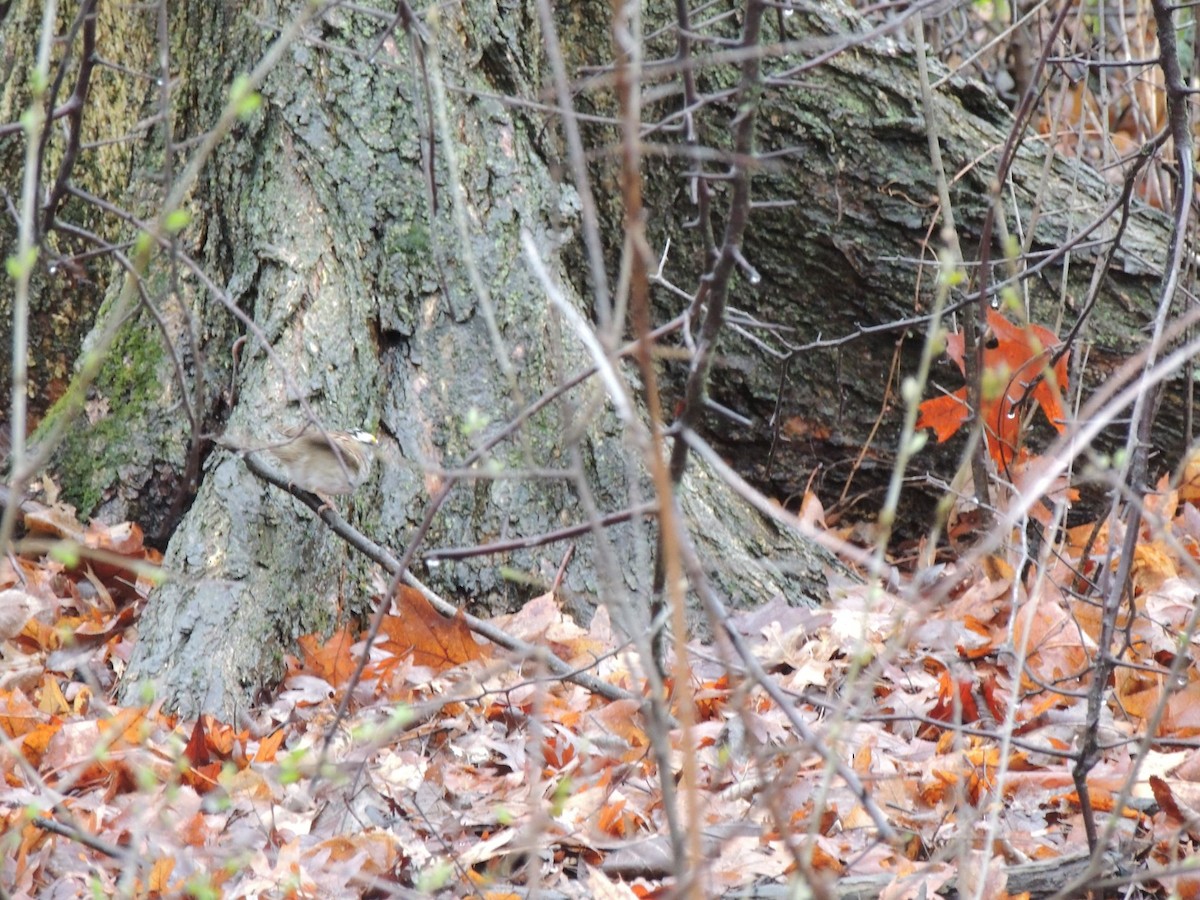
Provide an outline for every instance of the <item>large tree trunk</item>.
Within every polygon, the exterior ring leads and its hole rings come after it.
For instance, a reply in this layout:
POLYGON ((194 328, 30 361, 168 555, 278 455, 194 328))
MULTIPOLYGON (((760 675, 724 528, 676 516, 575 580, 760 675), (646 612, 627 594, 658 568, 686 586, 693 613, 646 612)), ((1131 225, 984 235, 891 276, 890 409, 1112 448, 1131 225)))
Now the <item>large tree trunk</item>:
MULTIPOLYGON (((126 697, 136 698, 147 680, 179 711, 243 712, 300 634, 327 629, 347 613, 369 610, 385 580, 281 490, 264 485, 229 446, 265 447, 311 410, 327 428, 377 427, 382 448, 373 479, 339 507, 355 525, 398 554, 444 479, 479 444, 543 394, 591 365, 576 336, 551 313, 545 290, 520 254, 525 229, 568 299, 582 310, 591 306, 570 291, 560 254, 576 238, 578 200, 570 187, 557 183, 529 139, 540 127, 491 96, 533 97, 541 90, 541 53, 532 7, 521 15, 480 2, 444 11, 432 33, 425 61, 401 27, 368 59, 392 17, 333 9, 308 28, 262 85, 263 108, 238 128, 206 169, 189 205, 194 220, 181 235, 179 248, 196 264, 156 264, 145 282, 172 349, 151 315, 141 314, 122 332, 120 356, 95 385, 97 421, 71 434, 58 459, 119 459, 96 476, 109 478, 104 502, 88 508, 106 516, 146 516, 146 491, 160 490, 162 470, 184 471, 191 449, 204 460, 194 499, 175 529, 178 514, 160 498, 156 522, 172 532, 164 566, 169 579, 150 599, 127 673, 126 697), (452 147, 429 138, 445 102, 452 147), (236 374, 234 340, 245 334, 236 374), (171 362, 177 357, 186 376, 175 379, 171 362), (456 88, 439 100, 440 82, 456 88)), ((463 480, 437 517, 423 547, 463 546, 504 538, 527 537, 586 521, 570 461, 602 514, 631 507, 649 494, 636 456, 600 393, 589 382, 550 403, 485 456, 479 480, 463 480), (522 476, 523 471, 562 470, 562 477, 522 476)), ((284 25, 292 14, 268 4, 183 6, 171 20, 171 71, 180 75, 172 98, 172 153, 164 157, 163 140, 141 148, 119 203, 150 219, 162 195, 150 183, 183 168, 181 147, 199 137, 214 123, 241 66, 262 55, 274 36, 273 23, 284 25)), ((713 572, 740 603, 781 594, 810 603, 831 560, 795 538, 762 524, 712 479, 689 480, 689 506, 705 517, 705 538, 728 550, 713 572)), ((653 530, 641 521, 606 528, 602 537, 581 536, 561 592, 582 611, 619 593, 638 619, 622 626, 645 629, 653 572, 653 530), (618 567, 604 568, 596 541, 609 542, 618 567)), ((423 570, 437 587, 464 605, 509 609, 552 583, 564 555, 564 543, 423 570)), ((152 57, 127 58, 100 33, 101 53, 132 70, 152 67, 152 57)), ((125 25, 153 34, 150 19, 125 25)))

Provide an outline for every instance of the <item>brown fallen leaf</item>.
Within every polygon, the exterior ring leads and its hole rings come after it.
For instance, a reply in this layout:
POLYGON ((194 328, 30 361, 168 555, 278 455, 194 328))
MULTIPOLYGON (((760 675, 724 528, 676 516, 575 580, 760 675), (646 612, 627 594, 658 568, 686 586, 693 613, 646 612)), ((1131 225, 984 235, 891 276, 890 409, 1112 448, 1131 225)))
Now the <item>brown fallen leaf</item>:
POLYGON ((10 640, 18 635, 32 616, 42 608, 42 602, 35 597, 19 589, 10 589, 0 592, 0 642, 10 640))

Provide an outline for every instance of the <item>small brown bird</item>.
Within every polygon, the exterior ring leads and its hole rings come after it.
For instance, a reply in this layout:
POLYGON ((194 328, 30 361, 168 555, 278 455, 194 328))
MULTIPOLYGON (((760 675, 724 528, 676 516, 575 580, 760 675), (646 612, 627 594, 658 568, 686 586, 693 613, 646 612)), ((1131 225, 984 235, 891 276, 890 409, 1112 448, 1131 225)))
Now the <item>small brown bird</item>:
POLYGON ((268 451, 279 461, 292 484, 321 496, 349 494, 369 477, 373 455, 373 447, 379 443, 375 436, 365 431, 322 431, 309 424, 285 432, 284 442, 268 451))

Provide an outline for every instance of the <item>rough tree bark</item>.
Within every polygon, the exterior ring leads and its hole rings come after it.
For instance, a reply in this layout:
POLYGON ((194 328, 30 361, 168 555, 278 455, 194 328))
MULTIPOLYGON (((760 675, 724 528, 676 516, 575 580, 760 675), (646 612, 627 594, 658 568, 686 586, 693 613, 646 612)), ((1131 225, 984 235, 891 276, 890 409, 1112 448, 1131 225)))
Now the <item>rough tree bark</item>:
MULTIPOLYGON (((520 253, 522 229, 530 231, 554 278, 580 310, 590 308, 577 268, 578 196, 552 176, 560 160, 553 116, 502 98, 541 98, 547 83, 534 3, 505 7, 474 0, 440 12, 421 61, 403 27, 379 43, 395 13, 333 8, 308 29, 261 89, 265 105, 224 144, 195 193, 180 248, 199 265, 160 263, 145 283, 160 324, 146 311, 128 325, 119 352, 93 392, 88 427, 76 431, 56 459, 62 480, 89 513, 151 521, 170 542, 165 565, 171 580, 150 599, 126 679, 130 693, 149 680, 181 711, 236 714, 276 677, 292 639, 375 603, 380 579, 291 498, 251 477, 239 456, 203 438, 220 432, 243 444, 265 445, 307 405, 330 427, 378 426, 385 440, 376 476, 341 509, 376 541, 401 548, 443 475, 528 403, 591 364, 570 331, 562 327, 520 253), (439 81, 450 87, 446 106, 463 189, 465 230, 459 230, 448 147, 432 138, 439 81), (469 252, 483 272, 491 313, 471 281, 469 252), (231 347, 243 333, 249 336, 235 375, 231 347)), ((803 75, 805 87, 773 88, 762 146, 782 153, 758 178, 755 197, 801 199, 793 208, 755 212, 747 252, 763 280, 741 288, 739 306, 797 329, 794 343, 912 314, 915 278, 905 258, 919 255, 933 195, 911 57, 896 40, 879 37, 803 75)), ((291 10, 262 3, 182 6, 169 16, 172 143, 157 129, 131 152, 128 181, 108 197, 147 218, 163 194, 153 185, 179 168, 188 148, 215 120, 235 77, 257 60, 291 10)), ((685 481, 682 502, 705 546, 716 582, 740 604, 783 594, 796 603, 817 597, 827 557, 758 519, 698 468, 685 481)), ((643 475, 598 389, 589 383, 547 406, 488 457, 506 473, 565 468, 577 436, 584 477, 602 511, 620 510, 646 497, 643 475)), ((812 458, 852 454, 879 412, 893 337, 841 353, 801 359, 803 383, 789 382, 783 415, 833 423, 832 436, 793 444, 806 454, 785 463, 799 486, 812 458)), ((566 479, 515 477, 468 482, 456 489, 425 545, 462 545, 547 531, 583 520, 575 487, 566 479)), ((551 582, 563 550, 555 545, 428 572, 456 600, 487 608, 510 607, 551 582), (504 577, 501 564, 528 577, 524 583, 504 577)), ((620 573, 604 573, 592 538, 581 538, 563 592, 582 608, 618 588, 646 602, 654 547, 650 530, 627 523, 605 531, 624 565, 620 573)), ((951 171, 982 158, 1003 139, 1006 113, 977 86, 955 85, 941 99, 951 171)), ((676 239, 669 272, 674 282, 692 290, 698 277, 677 166, 649 167, 656 235, 676 239)), ((763 417, 773 404, 780 370, 733 338, 724 349, 722 402, 763 417)), ((101 53, 132 71, 156 71, 154 20, 126 9, 121 24, 100 32, 101 53)), ((1044 180, 1017 179, 1018 202, 1070 196, 1068 188, 1111 197, 1096 176, 1054 159, 1044 180)), ((561 14, 565 46, 581 56, 607 59, 606 15, 573 6, 561 14)), ((1127 293, 1126 336, 1153 278, 1131 252, 1105 298, 1127 293)), ((968 234, 979 217, 986 167, 977 162, 956 189, 968 234)), ((723 429, 747 471, 766 465, 762 432, 723 429)), ((862 34, 864 27, 845 12, 808 19, 812 35, 862 34)), ((116 134, 157 108, 158 94, 148 89, 125 100, 116 134)), ((1162 233, 1158 218, 1140 215, 1132 233, 1151 257, 1162 233)), ((1036 244, 1056 246, 1072 228, 1067 218, 1045 215, 1036 244)), ((619 219, 601 172, 597 194, 608 210, 607 245, 620 247, 619 219)), ((717 147, 731 111, 714 103, 707 138, 717 147)), ((1022 172, 1041 172, 1034 152, 1024 151, 1022 172)), ((31 4, 11 12, 11 22, 34 20, 31 4)), ((877 438, 879 465, 886 466, 887 432, 877 438)))
MULTIPOLYGON (((742 277, 735 282, 735 319, 745 331, 727 331, 711 389, 716 401, 752 420, 749 427, 712 415, 712 437, 745 474, 775 496, 799 498, 811 484, 828 507, 844 495, 851 518, 875 514, 895 461, 896 433, 904 409, 898 395, 900 378, 915 369, 924 326, 857 335, 863 330, 918 318, 929 310, 940 247, 936 175, 930 163, 925 111, 911 36, 917 18, 878 29, 837 3, 821 3, 788 17, 768 18, 768 43, 789 42, 796 52, 769 61, 758 150, 764 162, 755 180, 754 200, 776 203, 754 210, 743 254, 759 278, 742 277), (820 340, 830 345, 790 352, 820 340)), ((1028 268, 1018 285, 1033 320, 1064 333, 1088 310, 1073 358, 1088 358, 1085 393, 1141 348, 1154 309, 1170 223, 1167 215, 1135 200, 1093 308, 1087 309, 1091 278, 1116 236, 1124 213, 1108 211, 1121 192, 1094 170, 1057 153, 1033 128, 1022 137, 1000 200, 1008 231, 1024 239, 1028 268), (1068 245, 1075 248, 1046 265, 1045 257, 1068 245)), ((983 225, 1000 157, 1013 127, 1013 115, 984 83, 952 76, 936 92, 936 124, 967 266, 979 259, 983 225)), ((667 154, 652 155, 646 182, 651 232, 660 248, 672 243, 665 274, 690 291, 701 252, 697 229, 682 226, 695 215, 679 165, 667 154)), ((729 149, 728 68, 704 65, 702 53, 693 49, 699 94, 708 101, 692 110, 699 149, 729 149)), ((1158 445, 1170 467, 1185 443, 1185 376, 1171 386, 1160 415, 1158 445)), ((576 51, 576 65, 595 71, 608 63, 588 34, 607 4, 570 18, 563 45, 576 51)), ((683 101, 678 88, 653 109, 663 124, 646 133, 647 140, 677 145, 683 101)), ((950 477, 963 441, 925 449, 913 468, 950 477)), ((923 534, 936 494, 913 490, 905 510, 908 525, 923 534)), ((1005 274, 1005 251, 998 227, 989 250, 997 281, 1005 274)), ((952 391, 963 382, 954 366, 943 359, 934 379, 952 391)), ((654 21, 646 32, 662 34, 659 56, 672 57, 674 32, 654 21)), ((663 290, 658 296, 663 317, 679 313, 681 300, 663 290)), ((594 142, 602 147, 617 141, 614 133, 597 127, 594 142)), ((724 163, 718 158, 696 167, 720 174, 724 163)), ((604 111, 605 92, 583 95, 604 111)), ((934 61, 931 81, 944 79, 947 69, 934 61)))
MULTIPOLYGON (((93 390, 89 428, 75 430, 56 459, 68 490, 78 464, 102 462, 102 471, 83 469, 100 494, 72 494, 96 515, 153 519, 170 538, 165 563, 169 581, 150 598, 126 677, 126 697, 136 699, 147 681, 185 715, 204 710, 234 717, 277 677, 294 638, 376 604, 383 578, 330 534, 295 500, 251 476, 239 455, 208 439, 262 447, 310 410, 328 427, 376 426, 384 437, 375 476, 340 508, 360 529, 398 552, 449 470, 536 398, 591 365, 573 333, 563 328, 521 254, 521 232, 528 230, 555 279, 580 309, 591 305, 570 292, 560 250, 577 237, 578 196, 552 177, 532 138, 543 124, 502 103, 500 96, 537 97, 542 87, 540 38, 532 8, 500 9, 484 1, 449 9, 433 24, 422 61, 402 27, 383 39, 394 14, 333 8, 319 17, 263 84, 263 109, 243 123, 208 166, 188 208, 194 219, 179 239, 184 258, 157 264, 146 280, 149 308, 125 327, 118 353, 93 390), (429 140, 444 101, 453 147, 429 140), (202 465, 194 498, 183 474, 196 447, 202 465), (168 470, 187 507, 158 495, 168 470), (490 309, 473 283, 469 266, 479 266, 490 309), (249 336, 234 373, 234 340, 249 336), (462 178, 462 207, 456 211, 455 177, 462 178)), ((434 523, 426 548, 536 535, 586 520, 568 470, 577 446, 581 475, 602 513, 619 511, 647 498, 643 475, 599 389, 589 382, 546 406, 485 458, 503 476, 462 482, 434 523), (561 469, 562 478, 521 473, 561 469)), ((185 6, 170 16, 171 145, 159 131, 133 154, 131 177, 112 202, 148 220, 162 194, 152 186, 180 169, 187 150, 215 121, 237 75, 257 59, 294 11, 266 4, 185 6)), ((813 603, 830 558, 767 525, 698 471, 683 503, 702 522, 716 580, 743 605, 779 594, 813 603)), ((565 551, 562 544, 439 566, 426 574, 443 592, 477 609, 509 608, 551 584, 565 551)), ((604 571, 591 536, 579 537, 561 591, 579 612, 621 590, 644 615, 651 585, 653 536, 644 522, 605 529, 621 571, 604 571)), ((130 71, 154 71, 154 55, 126 57, 101 28, 101 52, 130 71)), ((127 28, 151 42, 156 23, 148 14, 128 10, 127 28)), ((138 97, 140 117, 158 108, 156 93, 138 97)))

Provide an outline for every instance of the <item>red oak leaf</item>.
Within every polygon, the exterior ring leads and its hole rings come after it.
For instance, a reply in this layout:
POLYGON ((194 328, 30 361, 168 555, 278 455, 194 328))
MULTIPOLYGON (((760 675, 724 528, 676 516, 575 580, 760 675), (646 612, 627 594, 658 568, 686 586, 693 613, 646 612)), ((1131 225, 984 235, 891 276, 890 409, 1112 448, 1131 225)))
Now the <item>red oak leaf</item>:
MULTIPOLYGON (((1046 368, 1059 341, 1052 331, 1036 325, 1018 326, 994 310, 988 309, 988 332, 983 353, 982 415, 989 452, 1000 468, 1007 468, 1015 458, 1020 441, 1021 419, 1019 405, 1027 399, 1036 403, 1053 426, 1060 432, 1066 429, 1061 397, 1067 388, 1067 354, 1063 354, 1050 370, 1046 368)), ((921 404, 917 428, 932 428, 939 443, 949 439, 969 417, 965 387, 951 394, 930 399, 921 404)), ((956 332, 947 337, 947 354, 965 375, 963 334, 956 332)))

